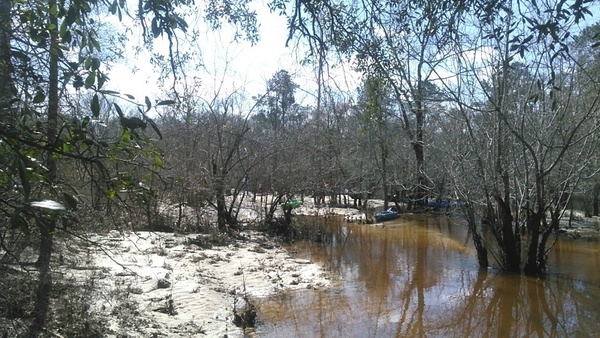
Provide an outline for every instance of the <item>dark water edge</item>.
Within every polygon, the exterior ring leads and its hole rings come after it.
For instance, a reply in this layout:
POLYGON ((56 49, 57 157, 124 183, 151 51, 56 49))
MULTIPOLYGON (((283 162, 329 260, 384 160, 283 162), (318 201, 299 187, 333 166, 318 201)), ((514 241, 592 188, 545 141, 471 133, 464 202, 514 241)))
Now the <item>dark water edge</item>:
POLYGON ((319 242, 299 241, 287 247, 301 258, 310 259, 322 265, 340 280, 330 289, 289 292, 269 299, 259 300, 259 321, 255 331, 257 337, 518 337, 526 336, 553 337, 596 337, 600 331, 600 243, 560 238, 550 255, 546 278, 540 279, 502 273, 496 269, 480 272, 467 229, 457 220, 442 216, 404 215, 399 219, 386 223, 383 227, 346 223, 342 219, 314 220, 320 229, 319 242))

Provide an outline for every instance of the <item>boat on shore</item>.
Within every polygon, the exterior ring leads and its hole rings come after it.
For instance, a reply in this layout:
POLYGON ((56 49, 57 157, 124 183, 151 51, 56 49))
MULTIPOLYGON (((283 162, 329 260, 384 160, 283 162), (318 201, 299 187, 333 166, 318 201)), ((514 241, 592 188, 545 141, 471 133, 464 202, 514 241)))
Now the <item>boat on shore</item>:
POLYGON ((398 212, 394 210, 390 209, 388 209, 388 210, 376 212, 374 215, 377 222, 392 220, 398 217, 398 212))
POLYGON ((291 208, 291 209, 299 207, 303 204, 303 201, 298 199, 294 199, 292 200, 281 204, 285 208, 291 208))

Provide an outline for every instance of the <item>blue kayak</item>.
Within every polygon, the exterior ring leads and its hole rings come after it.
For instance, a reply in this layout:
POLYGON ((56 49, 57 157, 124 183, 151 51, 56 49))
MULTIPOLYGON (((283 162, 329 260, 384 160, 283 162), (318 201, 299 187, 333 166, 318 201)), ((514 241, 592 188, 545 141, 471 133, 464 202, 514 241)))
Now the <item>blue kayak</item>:
POLYGON ((377 212, 374 214, 376 221, 385 221, 394 219, 398 217, 398 212, 395 211, 391 209, 387 209, 389 210, 377 212))

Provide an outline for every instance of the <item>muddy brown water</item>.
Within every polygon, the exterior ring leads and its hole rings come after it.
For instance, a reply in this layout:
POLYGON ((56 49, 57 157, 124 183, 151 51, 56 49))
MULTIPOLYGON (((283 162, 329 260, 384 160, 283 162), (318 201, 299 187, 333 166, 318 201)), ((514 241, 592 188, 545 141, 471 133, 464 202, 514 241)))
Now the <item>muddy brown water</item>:
POLYGON ((256 329, 256 337, 600 337, 600 243, 560 238, 551 252, 547 276, 543 280, 501 273, 498 269, 479 271, 475 254, 466 227, 456 220, 443 216, 429 216, 405 215, 398 219, 387 223, 382 227, 347 223, 339 219, 320 221, 325 233, 321 243, 301 241, 287 248, 299 256, 322 264, 337 280, 330 289, 295 291, 260 301, 259 322, 256 329))

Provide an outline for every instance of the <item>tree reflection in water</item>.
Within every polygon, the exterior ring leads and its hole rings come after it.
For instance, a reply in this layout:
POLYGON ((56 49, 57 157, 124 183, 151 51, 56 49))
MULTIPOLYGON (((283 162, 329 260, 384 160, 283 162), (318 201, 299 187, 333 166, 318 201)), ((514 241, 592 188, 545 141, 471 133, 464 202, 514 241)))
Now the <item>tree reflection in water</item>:
POLYGON ((549 259, 551 270, 545 279, 534 279, 519 275, 503 274, 496 271, 479 271, 474 250, 470 245, 466 228, 444 217, 405 216, 381 228, 344 223, 340 220, 321 225, 327 229, 322 243, 299 242, 291 249, 298 251, 300 256, 319 262, 341 279, 332 288, 282 294, 271 299, 261 300, 260 323, 256 331, 259 337, 467 337, 477 336, 498 337, 534 336, 541 337, 559 337, 568 336, 591 337, 600 331, 600 290, 598 277, 600 243, 571 242, 559 243, 556 254, 549 259))

